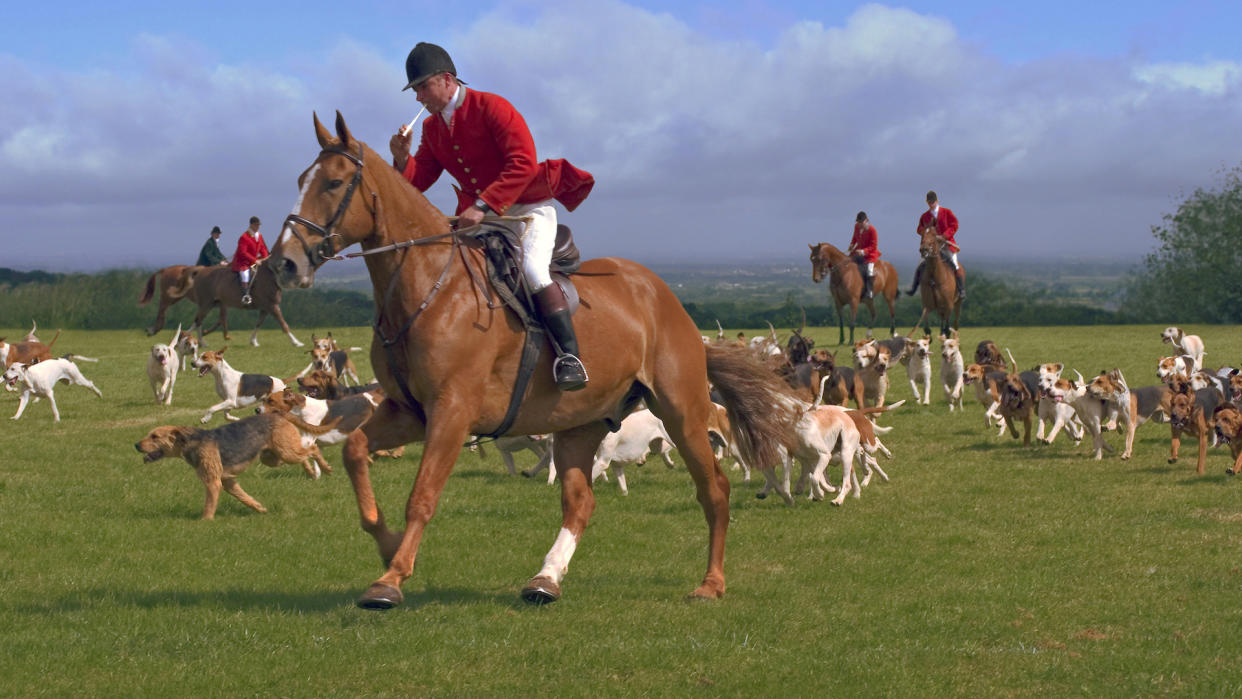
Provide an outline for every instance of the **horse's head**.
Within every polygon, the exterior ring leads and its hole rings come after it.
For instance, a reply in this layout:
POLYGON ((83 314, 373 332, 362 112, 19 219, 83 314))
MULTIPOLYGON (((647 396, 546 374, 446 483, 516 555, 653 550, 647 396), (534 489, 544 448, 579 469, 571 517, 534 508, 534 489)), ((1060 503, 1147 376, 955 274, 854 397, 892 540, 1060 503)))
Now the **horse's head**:
POLYGON ((341 115, 338 111, 335 120, 336 136, 330 134, 315 115, 314 122, 317 138, 322 150, 312 164, 298 179, 300 193, 291 213, 286 220, 268 262, 281 287, 311 287, 316 269, 339 251, 372 235, 377 226, 377 218, 370 202, 374 198, 370 187, 360 195, 359 190, 363 180, 363 163, 369 149, 361 142, 352 137, 341 115))
POLYGON ((943 240, 940 236, 934 221, 924 226, 919 230, 920 238, 920 255, 925 259, 933 258, 939 254, 943 240))
POLYGON ((844 254, 832 244, 822 242, 813 245, 809 244, 810 250, 810 260, 813 266, 812 273, 813 282, 818 283, 830 274, 832 268, 844 254))

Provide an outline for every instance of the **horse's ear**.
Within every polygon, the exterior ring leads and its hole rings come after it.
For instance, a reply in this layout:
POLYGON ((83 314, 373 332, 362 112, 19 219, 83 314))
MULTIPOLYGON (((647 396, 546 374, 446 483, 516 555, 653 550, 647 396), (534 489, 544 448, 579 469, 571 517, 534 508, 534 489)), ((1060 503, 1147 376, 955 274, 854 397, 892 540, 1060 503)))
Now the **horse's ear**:
POLYGON ((317 113, 313 113, 315 130, 317 139, 321 147, 325 149, 332 145, 335 140, 331 134, 322 124, 318 118, 317 113))
POLYGON ((336 113, 335 126, 338 138, 343 146, 348 149, 353 140, 350 133, 342 115, 338 110, 336 113))

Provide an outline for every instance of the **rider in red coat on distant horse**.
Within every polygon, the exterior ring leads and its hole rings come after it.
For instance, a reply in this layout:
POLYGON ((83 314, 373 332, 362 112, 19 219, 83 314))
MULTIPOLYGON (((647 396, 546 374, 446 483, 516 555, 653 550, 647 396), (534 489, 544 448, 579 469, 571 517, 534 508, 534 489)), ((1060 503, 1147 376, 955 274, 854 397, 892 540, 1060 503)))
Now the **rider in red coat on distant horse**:
POLYGON ((235 254, 230 265, 230 269, 238 273, 243 289, 242 305, 250 305, 252 300, 249 294, 252 270, 254 266, 269 256, 269 251, 259 231, 261 223, 258 217, 252 216, 249 221, 249 228, 240 236, 235 254))
MULTIPOLYGON (((928 225, 934 222, 938 233, 945 241, 949 255, 948 260, 953 266, 955 271, 957 292, 956 298, 962 301, 965 297, 964 271, 958 262, 957 255, 960 249, 954 239, 959 226, 957 218, 949 208, 940 206, 937 195, 935 191, 929 191, 926 196, 928 208, 920 217, 916 230, 920 231, 928 225)), ((906 293, 912 296, 917 292, 925 262, 920 261, 915 273, 912 288, 906 293)))
POLYGON ((533 217, 524 231, 515 223, 522 244, 523 273, 532 293, 538 311, 559 353, 553 367, 556 383, 563 391, 584 388, 588 378, 581 360, 566 297, 548 273, 557 231, 556 200, 572 212, 589 194, 594 184, 593 176, 562 159, 538 162, 532 136, 522 116, 508 101, 498 95, 465 88, 447 51, 436 45, 420 41, 406 59, 407 86, 432 115, 423 120, 418 150, 410 157, 412 134, 403 128, 389 140, 394 165, 417 190, 426 191, 445 170, 456 179, 458 228, 474 227, 488 214, 533 217))
POLYGON ((875 277, 874 264, 881 256, 878 246, 878 233, 876 229, 869 221, 865 212, 861 211, 857 214, 852 238, 846 253, 851 256, 858 265, 864 279, 864 285, 863 298, 872 298, 874 294, 874 281, 875 277))

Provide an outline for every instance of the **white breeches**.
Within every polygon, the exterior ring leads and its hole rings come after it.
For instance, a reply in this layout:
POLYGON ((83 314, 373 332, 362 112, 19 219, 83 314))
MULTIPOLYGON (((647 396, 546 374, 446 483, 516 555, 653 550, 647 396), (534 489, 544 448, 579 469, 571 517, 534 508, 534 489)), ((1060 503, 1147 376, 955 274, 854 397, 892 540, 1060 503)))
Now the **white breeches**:
POLYGON ((866 265, 866 275, 870 277, 874 277, 874 263, 868 262, 866 265))
POLYGON ((507 222, 498 224, 511 228, 520 238, 523 254, 523 273, 533 292, 538 292, 552 283, 549 267, 555 246, 557 226, 557 211, 551 199, 525 204, 515 204, 505 212, 505 216, 520 217, 531 216, 530 224, 525 226, 519 222, 507 222))
POLYGON ((249 267, 246 269, 238 272, 239 278, 242 284, 248 284, 251 276, 251 271, 249 267))
POLYGON ((951 255, 951 259, 955 268, 955 269, 960 268, 960 266, 958 262, 957 253, 952 253, 951 255))

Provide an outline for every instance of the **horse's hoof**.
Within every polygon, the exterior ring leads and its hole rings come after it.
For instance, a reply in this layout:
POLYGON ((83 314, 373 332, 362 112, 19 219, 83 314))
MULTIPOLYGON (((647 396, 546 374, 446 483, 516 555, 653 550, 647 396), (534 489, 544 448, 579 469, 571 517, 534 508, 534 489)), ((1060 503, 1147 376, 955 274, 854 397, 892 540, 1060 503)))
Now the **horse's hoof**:
POLYGON ((371 610, 388 610, 403 603, 403 594, 398 588, 378 582, 371 585, 365 593, 355 602, 359 608, 371 610))
POLYGON ((1226 470, 1226 474, 1230 476, 1231 476, 1235 475, 1236 471, 1232 468, 1227 468, 1226 470))
POLYGON ((1175 458, 1170 458, 1168 461, 1169 464, 1173 464, 1177 463, 1177 459, 1175 458))
POLYGON ((767 493, 760 492, 755 494, 756 499, 764 499, 767 497, 767 493))
POLYGON ((537 576, 529 581, 521 592, 521 597, 525 602, 536 605, 548 604, 559 600, 561 594, 560 585, 550 578, 545 576, 537 576))
POLYGON ((724 591, 715 587, 704 584, 700 586, 687 596, 687 601, 714 600, 721 599, 724 595, 724 591))

